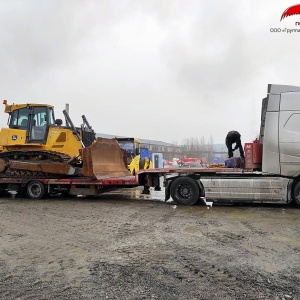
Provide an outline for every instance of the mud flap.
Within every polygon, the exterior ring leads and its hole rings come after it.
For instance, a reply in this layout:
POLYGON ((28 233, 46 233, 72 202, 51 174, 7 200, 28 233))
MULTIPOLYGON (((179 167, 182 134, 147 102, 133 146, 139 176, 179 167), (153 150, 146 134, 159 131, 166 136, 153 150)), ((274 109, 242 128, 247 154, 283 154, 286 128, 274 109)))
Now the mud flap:
POLYGON ((82 175, 90 177, 95 177, 98 179, 131 176, 131 173, 128 171, 127 166, 125 150, 120 147, 117 140, 113 139, 97 138, 95 142, 92 145, 81 150, 83 165, 82 171, 82 175))
POLYGON ((171 178, 168 178, 170 179, 164 181, 165 191, 165 202, 169 200, 171 196, 170 192, 170 188, 172 183, 175 178, 179 178, 178 177, 178 176, 171 178))

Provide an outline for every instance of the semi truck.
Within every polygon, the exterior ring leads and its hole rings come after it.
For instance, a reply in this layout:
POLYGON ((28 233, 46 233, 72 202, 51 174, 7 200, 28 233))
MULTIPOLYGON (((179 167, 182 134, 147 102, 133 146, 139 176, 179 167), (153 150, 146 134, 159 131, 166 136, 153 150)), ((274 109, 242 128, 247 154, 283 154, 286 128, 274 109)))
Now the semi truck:
POLYGON ((296 86, 269 84, 267 96, 262 100, 260 132, 259 140, 256 140, 252 143, 247 143, 245 148, 246 160, 245 168, 217 168, 213 169, 207 168, 196 170, 184 176, 180 174, 177 176, 166 177, 165 182, 166 200, 171 197, 181 204, 193 204, 198 200, 195 198, 210 199, 216 202, 245 202, 278 203, 288 203, 295 201, 298 206, 300 206, 300 87, 296 86), (253 151, 258 145, 261 152, 261 161, 257 163, 257 157, 253 151))
MULTIPOLYGON (((262 101, 260 131, 259 139, 251 143, 246 143, 245 152, 245 168, 237 168, 220 167, 214 168, 207 167, 197 168, 158 168, 140 170, 133 176, 130 172, 116 175, 108 172, 103 176, 97 172, 83 172, 77 176, 49 177, 29 177, 25 175, 11 178, 7 176, 0 179, 0 191, 4 192, 13 190, 22 193, 26 193, 29 198, 40 199, 49 194, 63 194, 95 196, 103 192, 121 188, 131 188, 143 185, 142 193, 149 194, 152 186, 158 191, 163 181, 166 201, 172 198, 175 203, 182 205, 192 205, 199 201, 205 204, 207 200, 218 202, 284 203, 288 204, 294 201, 300 207, 300 87, 294 86, 269 84, 267 96, 262 101), (257 153, 261 153, 261 158, 256 157, 257 153), (252 151, 258 147, 259 152, 252 151)), ((98 152, 100 140, 92 150, 101 160, 101 151, 98 152)), ((105 166, 104 162, 99 166, 103 168, 105 166)), ((106 145, 110 141, 104 141, 106 145)))

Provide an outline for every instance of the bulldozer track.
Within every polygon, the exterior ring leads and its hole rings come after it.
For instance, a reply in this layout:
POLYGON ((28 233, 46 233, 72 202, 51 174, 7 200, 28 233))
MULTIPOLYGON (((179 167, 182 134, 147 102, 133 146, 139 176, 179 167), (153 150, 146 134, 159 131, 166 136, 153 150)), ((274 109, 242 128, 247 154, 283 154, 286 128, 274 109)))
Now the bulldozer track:
POLYGON ((0 153, 0 158, 4 158, 16 160, 36 161, 40 161, 47 160, 64 162, 70 159, 70 156, 69 156, 65 154, 53 151, 46 151, 42 150, 38 151, 34 150, 30 150, 24 151, 15 150, 13 151, 9 151, 0 153))
MULTIPOLYGON (((15 170, 8 168, 5 172, 1 173, 0 174, 0 178, 24 178, 28 179, 41 178, 58 178, 58 175, 56 174, 40 172, 29 171, 19 170, 15 170)), ((63 176, 61 175, 60 175, 61 177, 63 176)))
MULTIPOLYGON (((44 163, 59 162, 63 163, 70 160, 72 158, 65 154, 52 151, 43 151, 45 150, 37 151, 36 150, 32 151, 30 150, 26 151, 13 150, 15 151, 9 151, 0 153, 0 158, 4 159, 8 165, 12 161, 23 161, 35 163, 36 162, 44 163)), ((0 174, 0 178, 57 178, 57 174, 41 172, 37 171, 12 169, 8 167, 0 174)), ((58 175, 61 177, 63 175, 58 175)))

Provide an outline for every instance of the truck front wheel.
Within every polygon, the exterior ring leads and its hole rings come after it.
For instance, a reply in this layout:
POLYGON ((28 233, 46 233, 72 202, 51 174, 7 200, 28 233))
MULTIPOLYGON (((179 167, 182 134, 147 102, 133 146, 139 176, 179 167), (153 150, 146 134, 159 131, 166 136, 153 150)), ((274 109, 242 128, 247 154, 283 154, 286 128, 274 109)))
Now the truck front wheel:
POLYGON ((197 184, 194 179, 187 177, 177 177, 171 185, 170 189, 170 193, 172 198, 177 204, 184 205, 192 205, 196 203, 198 201, 200 194, 199 188, 197 184))
POLYGON ((27 186, 27 194, 30 199, 40 199, 46 196, 46 189, 43 183, 39 181, 31 181, 27 186))
POLYGON ((298 206, 300 207, 300 180, 298 181, 297 181, 293 188, 293 194, 292 192, 293 198, 293 199, 298 206))

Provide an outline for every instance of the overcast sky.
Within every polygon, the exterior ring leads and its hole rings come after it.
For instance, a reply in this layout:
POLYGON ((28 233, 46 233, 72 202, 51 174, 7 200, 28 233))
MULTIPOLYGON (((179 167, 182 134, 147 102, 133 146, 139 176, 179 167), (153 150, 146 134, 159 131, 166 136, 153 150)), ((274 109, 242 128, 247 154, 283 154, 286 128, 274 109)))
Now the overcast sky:
MULTIPOLYGON (((283 10, 298 3, 291 1, 257 0, 113 0, 0 0, 0 56, 1 66, 0 73, 1 97, 11 103, 47 103, 55 106, 57 118, 63 118, 62 111, 68 102, 70 106, 70 115, 74 123, 79 126, 81 122, 81 114, 85 115, 96 132, 101 133, 180 143, 186 138, 212 137, 215 143, 223 143, 228 130, 238 130, 242 135, 242 142, 251 142, 259 134, 261 99, 266 96, 268 83, 300 85, 300 33, 271 33, 270 28, 300 28, 295 25, 296 21, 300 22, 300 14, 280 20, 283 10)), ((1 127, 6 126, 7 115, 1 112, 1 127)))

